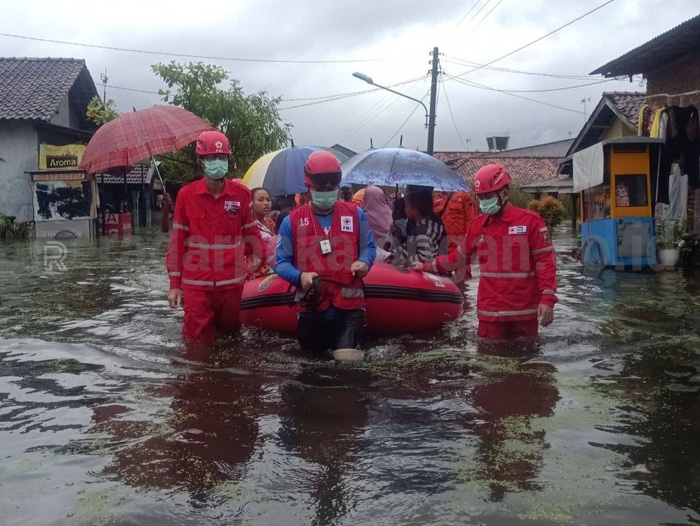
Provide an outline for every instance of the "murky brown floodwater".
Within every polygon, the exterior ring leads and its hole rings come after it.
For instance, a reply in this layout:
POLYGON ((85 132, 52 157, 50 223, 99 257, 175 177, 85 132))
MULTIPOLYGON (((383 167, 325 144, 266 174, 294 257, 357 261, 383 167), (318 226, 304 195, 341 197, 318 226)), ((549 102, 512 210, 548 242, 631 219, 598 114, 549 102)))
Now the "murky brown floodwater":
POLYGON ((480 345, 475 339, 474 281, 467 293, 471 304, 460 321, 434 334, 375 341, 360 367, 315 361, 297 352, 294 339, 253 329, 216 344, 211 357, 185 356, 180 340, 181 315, 169 310, 165 300, 167 281, 162 261, 167 238, 153 229, 130 239, 70 244, 65 270, 45 268, 42 242, 0 244, 0 525, 314 524, 522 524, 657 525, 700 525, 700 277, 673 273, 637 275, 606 272, 600 277, 584 276, 566 254, 573 241, 560 232, 560 301, 555 322, 536 345, 480 345))

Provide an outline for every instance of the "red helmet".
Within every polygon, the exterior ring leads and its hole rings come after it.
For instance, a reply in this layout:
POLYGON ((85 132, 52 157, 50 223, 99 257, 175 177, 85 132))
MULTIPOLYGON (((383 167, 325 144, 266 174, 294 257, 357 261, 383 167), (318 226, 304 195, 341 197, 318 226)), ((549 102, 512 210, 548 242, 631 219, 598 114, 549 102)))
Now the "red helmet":
POLYGON ((314 182, 318 182, 321 176, 325 176, 336 182, 336 185, 340 183, 342 174, 339 162, 337 158, 333 153, 326 151, 314 151, 308 158, 304 168, 305 178, 305 184, 308 186, 315 186, 314 182))
POLYGON ((226 135, 219 131, 212 130, 203 132, 198 137, 195 151, 196 155, 229 154, 231 154, 231 150, 226 135))
POLYGON ((483 167, 478 170, 474 178, 473 187, 473 191, 476 195, 497 191, 510 184, 512 181, 510 176, 503 165, 499 164, 491 164, 483 167))

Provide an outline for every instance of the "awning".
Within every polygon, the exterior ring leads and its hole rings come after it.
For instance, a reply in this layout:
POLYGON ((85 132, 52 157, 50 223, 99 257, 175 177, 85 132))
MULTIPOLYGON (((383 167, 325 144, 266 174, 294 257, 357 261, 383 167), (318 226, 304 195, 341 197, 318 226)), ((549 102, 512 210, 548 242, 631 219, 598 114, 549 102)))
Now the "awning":
POLYGON ((556 179, 546 181, 542 181, 521 186, 520 189, 529 194, 559 193, 566 194, 572 194, 576 193, 573 187, 574 185, 572 177, 568 177, 564 178, 556 179))

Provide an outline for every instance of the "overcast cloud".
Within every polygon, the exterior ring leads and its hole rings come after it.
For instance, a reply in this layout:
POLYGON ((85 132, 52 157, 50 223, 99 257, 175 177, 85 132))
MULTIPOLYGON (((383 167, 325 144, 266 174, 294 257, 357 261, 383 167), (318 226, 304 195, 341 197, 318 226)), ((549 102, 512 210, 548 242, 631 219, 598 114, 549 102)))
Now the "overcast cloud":
MULTIPOLYGON (((487 63, 551 31, 599 5, 606 0, 479 0, 359 0, 342 2, 323 0, 241 0, 218 4, 210 2, 70 1, 37 0, 22 2, 4 2, 0 33, 117 47, 200 55, 261 59, 320 60, 393 59, 372 62, 324 64, 289 64, 208 60, 225 68, 249 92, 265 90, 284 99, 310 98, 369 89, 368 85, 351 76, 352 71, 362 71, 386 86, 427 74, 430 50, 440 47, 442 69, 449 75, 458 75, 472 68, 458 62, 487 63)), ((569 90, 519 94, 574 111, 552 108, 501 93, 467 86, 447 78, 439 92, 435 150, 464 150, 449 113, 447 97, 460 135, 471 149, 486 149, 485 136, 494 131, 508 131, 512 148, 576 136, 584 121, 582 98, 590 98, 589 113, 604 91, 645 91, 638 79, 608 82, 569 90)), ((699 13, 700 3, 687 0, 616 0, 609 5, 552 36, 493 65, 497 67, 544 73, 581 76, 699 13)), ((396 145, 402 133, 404 146, 425 149, 427 136, 421 107, 406 121, 416 104, 382 90, 358 96, 281 111, 284 119, 292 124, 295 144, 330 145, 337 141, 357 151, 368 148, 371 137, 375 146, 396 145)), ((186 63, 189 59, 97 49, 0 36, 2 56, 63 57, 84 58, 101 94, 100 73, 107 69, 109 80, 107 94, 122 111, 147 107, 159 102, 159 95, 116 89, 125 88, 155 92, 164 87, 151 72, 150 64, 175 60, 186 63)), ((561 79, 481 69, 462 78, 501 90, 536 90, 558 88, 603 80, 599 75, 583 79, 561 79)), ((397 88, 420 100, 430 87, 428 78, 397 88)), ((281 109, 314 101, 284 100, 281 109)))

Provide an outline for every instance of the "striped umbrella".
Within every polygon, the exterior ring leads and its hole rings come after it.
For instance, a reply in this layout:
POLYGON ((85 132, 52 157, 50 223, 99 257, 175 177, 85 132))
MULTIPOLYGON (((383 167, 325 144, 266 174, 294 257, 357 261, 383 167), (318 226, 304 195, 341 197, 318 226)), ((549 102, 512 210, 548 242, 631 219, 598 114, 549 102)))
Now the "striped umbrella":
POLYGON ((242 182, 249 188, 261 187, 266 189, 271 196, 292 195, 305 192, 304 175, 303 169, 310 154, 316 151, 329 151, 335 155, 341 163, 347 160, 347 156, 331 148, 312 146, 293 146, 266 154, 253 163, 244 176, 242 182))

